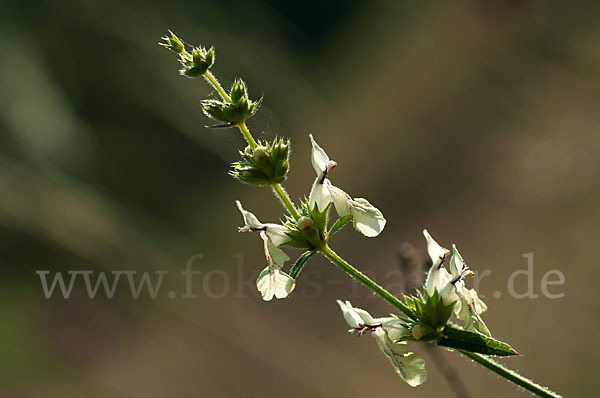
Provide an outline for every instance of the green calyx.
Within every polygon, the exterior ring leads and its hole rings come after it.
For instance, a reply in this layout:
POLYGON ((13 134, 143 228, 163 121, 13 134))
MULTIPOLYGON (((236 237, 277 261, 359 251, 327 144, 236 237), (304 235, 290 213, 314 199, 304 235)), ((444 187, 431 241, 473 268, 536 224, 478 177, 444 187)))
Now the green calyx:
POLYGON ((285 244, 288 246, 313 250, 318 250, 324 246, 326 242, 326 232, 329 206, 322 212, 315 208, 311 210, 307 201, 303 201, 301 205, 300 212, 301 217, 297 221, 288 216, 285 225, 288 229, 287 235, 290 237, 290 241, 285 244))
POLYGON ((215 57, 214 50, 212 47, 207 50, 203 47, 197 47, 193 49, 191 54, 180 54, 180 62, 183 67, 180 71, 180 74, 187 77, 193 78, 201 76, 213 65, 215 57))
POLYGON ((446 325, 452 314, 454 303, 445 304, 440 294, 435 290, 433 294, 429 295, 424 289, 423 292, 418 291, 416 296, 405 296, 405 301, 407 305, 413 312, 418 322, 412 329, 413 337, 417 340, 431 340, 439 338, 440 333, 446 325))
POLYGON ((212 100, 212 99, 201 101, 202 111, 209 117, 213 119, 225 123, 210 127, 217 128, 224 128, 236 126, 255 114, 259 109, 262 102, 262 97, 256 101, 251 101, 248 96, 247 90, 244 82, 240 79, 236 79, 233 84, 229 94, 230 100, 228 101, 212 100))
POLYGON ((171 31, 169 29, 169 35, 162 37, 163 42, 161 42, 158 44, 164 47, 177 54, 181 54, 185 51, 185 47, 183 41, 179 38, 171 31))
POLYGON ((204 75, 214 63, 215 57, 214 48, 207 49, 201 46, 192 48, 191 53, 187 52, 185 48, 185 43, 171 31, 169 31, 169 35, 162 37, 163 42, 158 44, 168 49, 174 53, 180 56, 179 60, 182 67, 180 70, 180 74, 187 77, 192 78, 198 77, 204 75))
POLYGON ((247 147, 244 151, 240 151, 243 160, 233 163, 230 175, 242 182, 255 185, 269 185, 278 184, 285 181, 289 168, 289 162, 290 144, 289 140, 278 139, 276 137, 272 143, 262 142, 254 149, 247 147))

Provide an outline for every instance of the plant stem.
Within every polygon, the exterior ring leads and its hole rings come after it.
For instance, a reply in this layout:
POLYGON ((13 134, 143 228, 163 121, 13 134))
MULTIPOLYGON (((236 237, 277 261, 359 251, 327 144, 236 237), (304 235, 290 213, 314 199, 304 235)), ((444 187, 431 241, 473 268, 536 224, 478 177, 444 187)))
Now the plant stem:
POLYGON ((301 217, 294 205, 291 201, 289 197, 281 185, 282 184, 275 184, 271 186, 274 192, 279 198, 281 202, 296 221, 301 217))
POLYGON ((210 71, 211 70, 207 70, 204 74, 204 76, 220 95, 222 99, 227 102, 231 101, 229 96, 218 81, 210 71))
POLYGON ((415 319, 415 316, 409 308, 397 298, 347 262, 325 244, 324 246, 319 249, 321 253, 335 265, 341 269, 353 278, 360 282, 396 308, 412 319, 415 319))
POLYGON ((237 126, 244 137, 248 143, 251 149, 255 150, 258 146, 258 145, 252 136, 244 120, 241 123, 237 124, 237 126))
POLYGON ((514 371, 506 368, 502 365, 483 355, 460 350, 457 350, 461 353, 476 362, 502 377, 514 383, 540 397, 553 398, 560 398, 561 396, 547 389, 520 375, 514 371))

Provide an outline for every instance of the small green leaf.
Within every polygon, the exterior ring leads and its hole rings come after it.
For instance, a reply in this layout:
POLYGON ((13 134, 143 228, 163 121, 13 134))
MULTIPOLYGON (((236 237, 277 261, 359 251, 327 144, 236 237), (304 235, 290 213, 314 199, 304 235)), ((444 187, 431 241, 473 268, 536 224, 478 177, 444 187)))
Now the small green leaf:
POLYGON ((234 127, 236 126, 230 123, 223 123, 225 124, 209 125, 205 126, 206 128, 213 129, 221 129, 234 127))
POLYGON ((295 263, 292 267, 289 275, 294 279, 296 279, 303 267, 310 257, 316 253, 316 251, 312 250, 314 251, 308 251, 304 253, 297 259, 295 263))
POLYGON ((476 332, 467 331, 448 325, 442 330, 442 336, 437 343, 438 345, 486 355, 508 356, 519 355, 516 351, 506 343, 496 340, 492 338, 476 332))

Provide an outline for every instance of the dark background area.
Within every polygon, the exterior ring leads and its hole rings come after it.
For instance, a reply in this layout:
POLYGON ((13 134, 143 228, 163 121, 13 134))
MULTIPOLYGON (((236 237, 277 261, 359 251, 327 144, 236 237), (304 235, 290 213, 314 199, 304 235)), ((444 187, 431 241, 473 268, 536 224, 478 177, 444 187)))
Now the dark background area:
MULTIPOLYGON (((400 381, 369 337, 351 338, 334 299, 343 297, 379 316, 393 310, 321 258, 311 259, 290 299, 263 303, 253 284, 264 263, 260 238, 236 233, 242 219, 233 202, 239 199, 264 222, 280 220, 283 213, 269 191, 237 183, 226 174, 245 142, 237 130, 209 130, 198 101, 214 95, 204 81, 180 77, 174 55, 156 45, 169 28, 189 42, 216 47, 215 75, 228 87, 236 76, 246 79, 252 99, 264 95, 264 106, 248 123, 257 138, 292 137, 292 171, 285 186, 294 200, 308 194, 314 175, 309 159, 309 132, 339 164, 331 179, 353 196, 365 196, 383 212, 389 222, 379 239, 367 239, 346 227, 332 243, 333 249, 397 294, 404 292, 396 254, 400 242, 411 242, 423 254, 422 228, 427 228, 443 245, 457 244, 469 265, 477 272, 492 271, 478 286, 490 309, 483 317, 495 336, 512 344, 523 356, 503 362, 569 397, 596 396, 600 314, 597 303, 600 146, 600 8, 597 2, 477 1, 416 3, 388 1, 278 2, 274 1, 163 2, 153 1, 0 1, 0 397, 150 397, 169 396, 262 397, 453 396, 427 353, 429 381, 415 390, 400 381), (126 284, 120 283, 113 299, 88 297, 82 281, 75 283, 70 299, 44 297, 38 272, 70 270, 168 272, 155 301, 145 292, 133 300, 126 284), (533 286, 538 299, 510 297, 506 284, 512 272, 528 266, 523 254, 534 252, 533 286), (561 270, 567 282, 549 289, 565 296, 554 300, 541 295, 541 279, 548 270, 561 270), (180 298, 185 288, 180 272, 197 253, 194 299, 180 298)), ((443 358, 456 368, 473 396, 527 396, 459 355, 443 351, 443 358)), ((528 282, 519 276, 515 290, 525 293, 528 282)))

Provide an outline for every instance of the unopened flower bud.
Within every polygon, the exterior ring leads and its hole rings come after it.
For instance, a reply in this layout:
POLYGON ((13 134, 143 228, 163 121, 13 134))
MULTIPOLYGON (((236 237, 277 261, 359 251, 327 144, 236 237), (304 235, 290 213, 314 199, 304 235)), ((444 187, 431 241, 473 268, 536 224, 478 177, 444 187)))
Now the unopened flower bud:
POLYGON ((183 67, 180 71, 180 74, 192 78, 201 76, 214 64, 214 51, 213 47, 208 50, 202 47, 195 47, 192 51, 191 57, 185 54, 181 54, 180 62, 183 67))
POLYGON ((304 216, 300 218, 297 223, 297 227, 300 231, 304 231, 313 226, 314 224, 313 220, 311 218, 304 216))
POLYGON ((169 35, 162 37, 164 42, 158 44, 164 47, 177 54, 183 53, 185 48, 183 42, 174 33, 169 30, 169 35))
MULTIPOLYGON (((242 161, 234 163, 230 174, 235 178, 247 183, 255 185, 271 185, 281 183, 286 179, 289 168, 289 141, 284 141, 281 139, 276 139, 271 143, 263 143, 253 150, 248 147, 244 152, 240 152, 242 157, 242 161)), ((220 108, 213 108, 212 104, 210 109, 214 112, 221 112, 220 108)))
POLYGON ((420 324, 416 324, 416 325, 412 327, 412 335, 415 339, 416 340, 421 340, 427 333, 427 328, 420 324))

